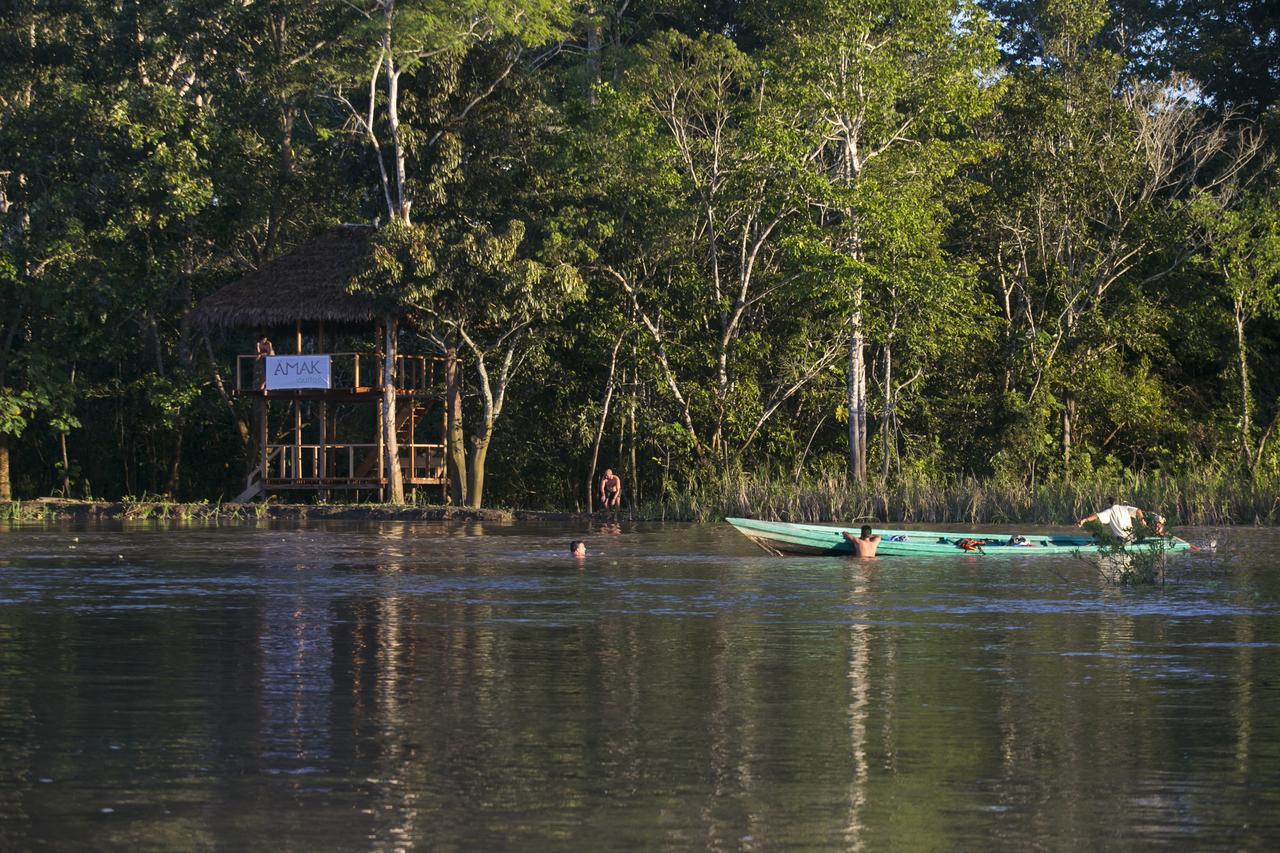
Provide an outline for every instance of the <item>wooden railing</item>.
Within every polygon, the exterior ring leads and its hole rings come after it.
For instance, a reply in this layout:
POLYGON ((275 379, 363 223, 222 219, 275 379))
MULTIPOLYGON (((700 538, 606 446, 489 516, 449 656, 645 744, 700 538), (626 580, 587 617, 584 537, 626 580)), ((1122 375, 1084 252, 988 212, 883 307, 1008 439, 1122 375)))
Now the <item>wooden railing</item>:
MULTIPOLYGON (((347 485, 377 485, 384 479, 378 444, 335 443, 326 445, 312 444, 268 444, 264 480, 267 486, 295 485, 299 486, 316 485, 336 486, 347 485)), ((406 482, 445 482, 445 445, 424 443, 402 444, 398 447, 403 476, 406 482)))
MULTIPOLYGON (((384 358, 376 353, 341 352, 328 354, 331 360, 331 390, 359 391, 372 391, 381 388, 384 358)), ((395 385, 398 390, 424 393, 442 391, 444 384, 444 360, 441 356, 397 355, 395 385)), ((263 389, 262 365, 257 355, 237 355, 235 374, 235 390, 239 393, 260 393, 263 389)))

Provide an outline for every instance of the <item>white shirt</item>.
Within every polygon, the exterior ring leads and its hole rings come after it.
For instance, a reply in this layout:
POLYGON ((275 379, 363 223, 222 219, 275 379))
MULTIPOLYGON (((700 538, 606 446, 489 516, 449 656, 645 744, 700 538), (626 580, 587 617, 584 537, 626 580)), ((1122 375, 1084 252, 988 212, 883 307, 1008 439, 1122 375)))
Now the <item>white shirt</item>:
POLYGON ((1109 526, 1114 535, 1122 539, 1129 539, 1132 535, 1133 515, 1140 511, 1138 507, 1116 504, 1097 513, 1097 520, 1109 526))

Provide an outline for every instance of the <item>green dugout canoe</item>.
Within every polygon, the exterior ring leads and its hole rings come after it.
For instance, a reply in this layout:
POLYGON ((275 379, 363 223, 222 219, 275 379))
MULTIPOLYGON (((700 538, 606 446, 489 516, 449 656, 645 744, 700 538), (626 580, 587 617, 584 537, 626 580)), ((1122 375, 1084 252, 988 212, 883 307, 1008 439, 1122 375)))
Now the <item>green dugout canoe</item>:
MULTIPOLYGON (((874 533, 882 537, 877 550, 877 556, 953 556, 976 552, 958 545, 963 539, 981 543, 981 552, 986 555, 1033 556, 1066 555, 1097 552, 1100 546, 1089 536, 1025 534, 1028 545, 1006 545, 1012 533, 939 532, 875 528, 874 533)), ((860 526, 835 526, 773 522, 742 518, 726 518, 727 522, 769 553, 835 555, 852 553, 852 546, 842 537, 844 532, 859 536, 860 526)), ((1159 540, 1169 552, 1190 551, 1190 544, 1174 536, 1159 540)), ((1153 547, 1149 544, 1136 544, 1129 548, 1153 547)))

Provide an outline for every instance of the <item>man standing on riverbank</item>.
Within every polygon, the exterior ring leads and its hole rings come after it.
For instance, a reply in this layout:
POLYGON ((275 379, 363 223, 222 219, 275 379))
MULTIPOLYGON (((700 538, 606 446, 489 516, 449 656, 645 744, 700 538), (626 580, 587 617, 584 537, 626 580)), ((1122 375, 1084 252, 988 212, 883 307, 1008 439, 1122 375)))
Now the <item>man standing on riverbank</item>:
POLYGON ((622 484, 619 476, 610 469, 606 469, 600 485, 600 498, 602 507, 606 510, 618 508, 620 505, 622 484))

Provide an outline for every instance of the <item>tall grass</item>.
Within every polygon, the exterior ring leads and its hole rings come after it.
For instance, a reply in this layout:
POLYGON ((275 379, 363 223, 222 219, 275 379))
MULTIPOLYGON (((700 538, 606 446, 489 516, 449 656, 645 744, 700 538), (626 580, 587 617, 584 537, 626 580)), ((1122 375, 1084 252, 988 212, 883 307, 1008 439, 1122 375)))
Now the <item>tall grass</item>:
POLYGON ((1088 479, 1053 479, 1030 486, 1018 481, 957 476, 910 475, 885 482, 873 481, 862 487, 848 481, 843 473, 808 472, 798 477, 778 469, 750 471, 735 469, 702 472, 667 490, 665 496, 638 506, 637 516, 647 519, 710 521, 733 515, 799 522, 873 520, 884 522, 948 523, 1069 523, 1099 508, 1108 496, 1166 515, 1174 525, 1276 524, 1280 519, 1280 480, 1273 477, 1256 478, 1206 468, 1181 474, 1156 473, 1094 476, 1088 479))
MULTIPOLYGON (((1067 524, 1101 507, 1107 495, 1164 514, 1173 525, 1280 524, 1280 475, 1252 477, 1210 466, 1177 474, 1096 474, 1088 478, 1046 480, 1031 487, 1021 481, 914 473, 885 482, 874 480, 863 486, 849 483, 842 471, 809 470, 798 475, 777 467, 752 470, 733 468, 699 471, 678 482, 670 480, 663 492, 636 507, 636 517, 649 520, 717 521, 729 515, 798 522, 857 521, 978 524, 989 523, 1067 524)), ((117 505, 120 516, 127 519, 177 519, 185 521, 264 519, 270 515, 272 505, 264 502, 249 506, 128 499, 117 505)), ((0 503, 0 520, 53 519, 61 510, 43 501, 0 503)))
POLYGON ((40 502, 24 501, 15 501, 0 503, 0 520, 15 521, 42 521, 54 518, 54 512, 48 507, 40 502))

